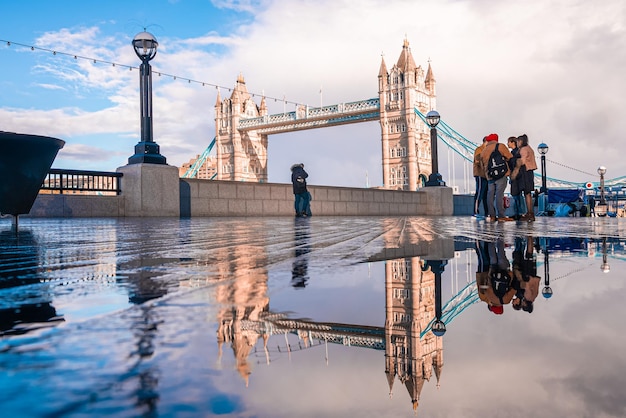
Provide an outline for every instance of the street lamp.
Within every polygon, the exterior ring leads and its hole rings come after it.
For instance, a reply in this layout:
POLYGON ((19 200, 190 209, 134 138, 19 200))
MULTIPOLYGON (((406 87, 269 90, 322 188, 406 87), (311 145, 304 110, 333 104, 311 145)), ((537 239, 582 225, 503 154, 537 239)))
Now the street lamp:
POLYGON ((539 144, 537 149, 539 153, 541 156, 541 165, 542 185, 540 191, 540 193, 547 193, 546 174, 546 168, 545 153, 546 155, 549 149, 548 145, 544 143, 540 143, 542 144, 539 144))
POLYGON ((596 209, 596 214, 599 216, 606 216, 607 212, 607 206, 605 198, 604 181, 604 176, 606 173, 606 167, 600 166, 597 171, 600 176, 600 201, 598 206, 596 209))
POLYGON ((437 132, 436 127, 440 120, 440 116, 438 112, 434 110, 430 110, 426 116, 426 120, 431 129, 430 128, 431 151, 432 165, 431 163, 432 170, 428 180, 425 185, 428 186, 445 186, 445 182, 443 182, 442 177, 439 173, 438 166, 437 139, 437 132))
POLYGON ((136 54, 141 60, 140 73, 140 107, 141 129, 141 138, 139 143, 135 147, 135 154, 128 159, 129 164, 147 163, 156 164, 166 164, 166 158, 160 154, 160 149, 158 144, 154 142, 153 138, 152 121, 152 81, 151 68, 149 61, 153 59, 157 52, 158 43, 155 37, 151 34, 145 31, 136 35, 132 42, 133 47, 136 54))

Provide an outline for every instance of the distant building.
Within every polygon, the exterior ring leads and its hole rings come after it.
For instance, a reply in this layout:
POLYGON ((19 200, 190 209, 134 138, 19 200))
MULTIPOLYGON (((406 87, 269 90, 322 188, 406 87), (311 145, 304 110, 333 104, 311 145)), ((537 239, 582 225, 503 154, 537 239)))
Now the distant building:
MULTIPOLYGON (((216 160, 215 156, 208 156, 204 161, 199 163, 200 165, 196 170, 190 177, 194 178, 203 179, 215 179, 217 171, 216 160)), ((197 156, 186 163, 183 163, 179 170, 179 177, 183 177, 189 170, 198 160, 202 156, 198 154, 197 156)))

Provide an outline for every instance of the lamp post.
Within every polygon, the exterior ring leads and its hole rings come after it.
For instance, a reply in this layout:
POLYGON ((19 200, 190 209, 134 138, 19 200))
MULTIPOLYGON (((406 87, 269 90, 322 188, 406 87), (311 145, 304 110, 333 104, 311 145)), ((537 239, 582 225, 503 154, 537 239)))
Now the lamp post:
POLYGON ((443 182, 442 177, 439 173, 438 166, 437 139, 437 132, 436 127, 440 120, 440 116, 438 112, 434 110, 432 110, 427 113, 426 118, 427 123, 430 127, 430 133, 431 147, 432 171, 430 175, 428 180, 425 185, 428 186, 445 186, 445 182, 443 182))
POLYGON ((545 153, 546 155, 549 149, 548 145, 544 143, 540 143, 542 144, 539 144, 537 149, 539 153, 541 156, 541 165, 542 185, 540 191, 540 193, 547 193, 546 170, 546 168, 545 153))
POLYGON ((155 37, 151 34, 145 31, 136 35, 132 42, 133 47, 136 54, 141 60, 140 73, 140 107, 141 129, 141 139, 135 147, 135 154, 128 159, 129 164, 147 163, 156 164, 166 164, 166 158, 160 154, 160 149, 158 144, 154 142, 153 138, 152 121, 152 81, 151 68, 149 61, 153 59, 157 52, 158 43, 155 37))
POLYGON ((596 209, 595 208, 597 216, 606 216, 607 212, 607 206, 605 198, 604 181, 604 176, 606 173, 606 167, 601 166, 596 170, 600 176, 600 200, 599 204, 596 209))

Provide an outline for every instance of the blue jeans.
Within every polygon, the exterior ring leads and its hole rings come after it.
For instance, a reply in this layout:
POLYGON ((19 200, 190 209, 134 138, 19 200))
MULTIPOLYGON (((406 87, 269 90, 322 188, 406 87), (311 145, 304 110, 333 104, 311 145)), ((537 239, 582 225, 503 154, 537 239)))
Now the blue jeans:
POLYGON ((508 184, 507 176, 501 178, 496 180, 489 180, 488 183, 487 202, 488 208, 488 215, 494 217, 506 217, 505 213, 504 202, 504 192, 508 184))
POLYGON ((294 205, 296 216, 300 216, 304 215, 311 216, 310 203, 310 194, 308 191, 301 193, 295 194, 295 203, 294 205))
POLYGON ((525 200, 524 195, 520 194, 521 195, 513 196, 514 202, 514 209, 515 215, 523 215, 527 213, 527 209, 525 200))

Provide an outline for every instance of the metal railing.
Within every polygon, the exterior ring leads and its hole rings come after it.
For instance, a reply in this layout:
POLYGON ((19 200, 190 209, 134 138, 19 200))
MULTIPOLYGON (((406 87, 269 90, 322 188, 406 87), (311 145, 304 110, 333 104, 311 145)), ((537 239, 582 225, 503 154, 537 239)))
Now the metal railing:
POLYGON ((57 193, 61 194, 68 193, 78 194, 119 195, 121 192, 121 183, 122 173, 63 169, 50 169, 42 184, 41 190, 45 190, 49 191, 53 194, 57 193))

